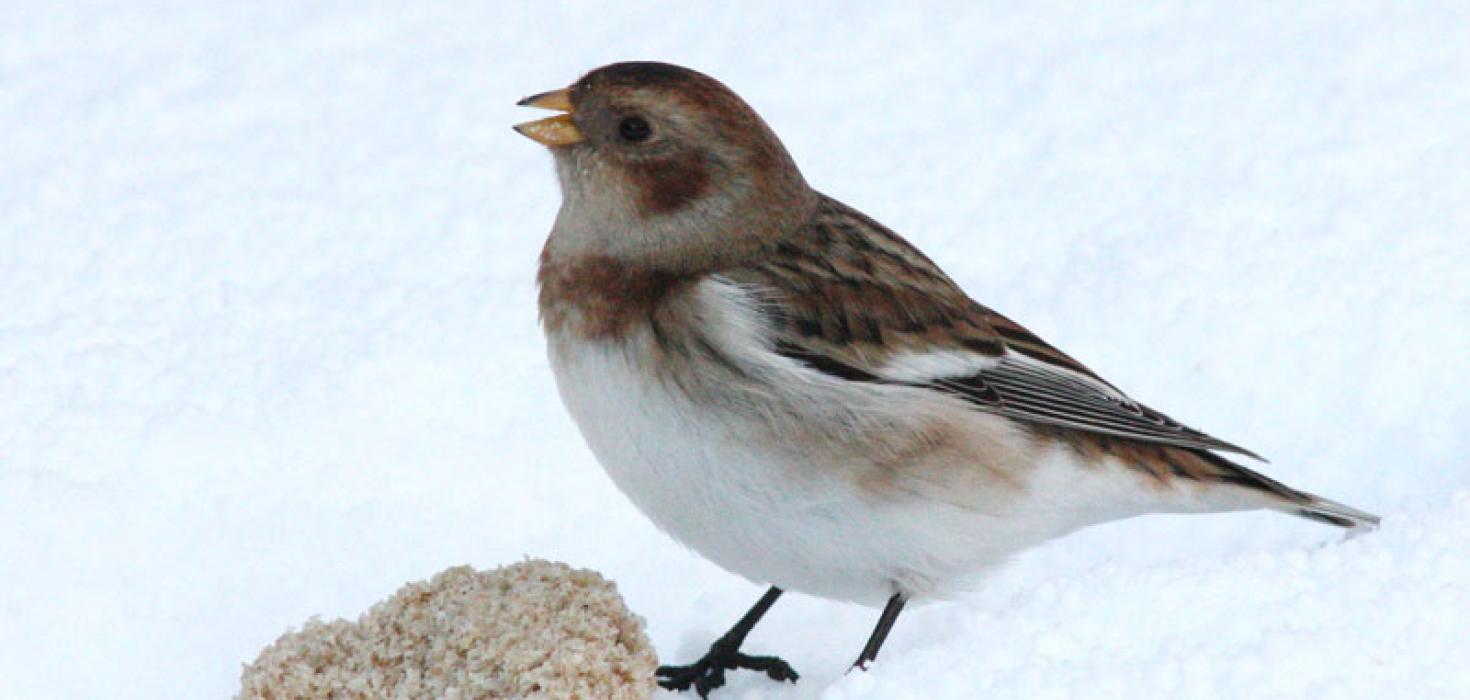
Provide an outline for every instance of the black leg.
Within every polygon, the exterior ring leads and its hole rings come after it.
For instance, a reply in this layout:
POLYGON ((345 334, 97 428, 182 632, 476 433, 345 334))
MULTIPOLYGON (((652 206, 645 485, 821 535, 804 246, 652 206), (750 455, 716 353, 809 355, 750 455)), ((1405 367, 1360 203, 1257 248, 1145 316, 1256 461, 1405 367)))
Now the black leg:
POLYGON ((660 666, 656 672, 660 687, 681 692, 693 686, 701 698, 706 698, 710 691, 725 684, 725 671, 742 668, 763 672, 776 681, 797 681, 798 675, 785 661, 773 656, 750 656, 739 653, 739 648, 757 623, 782 594, 782 590, 773 586, 761 598, 729 631, 713 643, 705 656, 693 664, 682 666, 660 666))
POLYGON ((865 671, 869 662, 876 660, 879 651, 905 604, 907 600, 900 594, 894 594, 888 601, 879 618, 878 622, 853 667, 865 671))

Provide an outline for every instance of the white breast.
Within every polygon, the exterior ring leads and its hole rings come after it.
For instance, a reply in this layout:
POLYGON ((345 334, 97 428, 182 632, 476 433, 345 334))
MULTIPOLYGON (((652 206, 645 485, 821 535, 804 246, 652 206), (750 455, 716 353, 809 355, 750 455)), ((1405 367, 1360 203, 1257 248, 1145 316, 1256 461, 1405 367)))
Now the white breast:
POLYGON ((616 484, 659 527, 719 565, 752 581, 834 598, 879 605, 898 590, 914 597, 939 597, 969 587, 974 577, 1021 549, 1081 525, 1072 514, 1029 507, 1038 502, 1027 483, 1058 480, 1058 474, 1034 474, 1037 463, 1070 479, 1082 471, 1062 454, 1042 459, 1005 419, 978 413, 925 390, 849 383, 824 376, 768 351, 758 337, 761 330, 732 285, 707 282, 698 292, 692 312, 711 332, 703 338, 744 376, 737 390, 720 378, 727 370, 706 359, 660 361, 661 345, 647 327, 613 339, 587 340, 569 332, 549 333, 550 356, 561 396, 592 450, 616 484), (926 452, 898 444, 903 436, 938 425, 949 438, 926 452))
POLYGON ((795 464, 788 451, 755 442, 759 429, 738 416, 695 403, 679 388, 646 372, 637 357, 648 339, 636 338, 623 343, 552 343, 552 360, 563 400, 592 450, 616 484, 659 528, 723 567, 752 581, 843 598, 887 598, 885 577, 860 560, 838 542, 853 533, 851 525, 871 518, 851 490, 817 465, 795 464))

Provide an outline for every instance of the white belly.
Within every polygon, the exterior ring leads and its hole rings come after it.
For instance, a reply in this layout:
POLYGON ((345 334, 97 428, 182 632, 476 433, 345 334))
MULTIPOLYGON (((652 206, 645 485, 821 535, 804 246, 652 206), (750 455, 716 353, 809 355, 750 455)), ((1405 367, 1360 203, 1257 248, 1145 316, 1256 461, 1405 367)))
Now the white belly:
MULTIPOLYGON (((590 447, 618 487, 661 529, 717 564, 752 581, 831 598, 878 605, 897 591, 918 598, 946 596, 970 588, 977 576, 1021 549, 1075 527, 1042 513, 1040 521, 1025 507, 1032 499, 1013 483, 992 486, 949 465, 937 481, 919 465, 878 490, 862 488, 862 465, 823 463, 823 457, 782 442, 750 412, 697 400, 670 379, 659 380, 644 367, 641 341, 573 342, 551 338, 551 358, 562 398, 590 447)), ((994 429, 1000 420, 975 413, 975 431, 994 429)))
POLYGON ((695 406, 681 390, 648 377, 618 344, 580 344, 575 350, 559 352, 553 345, 552 359, 562 399, 590 447, 618 487, 661 529, 726 569, 759 583, 801 588, 833 577, 845 557, 809 544, 830 541, 839 523, 852 518, 854 504, 831 498, 831 488, 815 470, 796 470, 779 456, 750 443, 738 419, 711 413, 705 406, 695 406))

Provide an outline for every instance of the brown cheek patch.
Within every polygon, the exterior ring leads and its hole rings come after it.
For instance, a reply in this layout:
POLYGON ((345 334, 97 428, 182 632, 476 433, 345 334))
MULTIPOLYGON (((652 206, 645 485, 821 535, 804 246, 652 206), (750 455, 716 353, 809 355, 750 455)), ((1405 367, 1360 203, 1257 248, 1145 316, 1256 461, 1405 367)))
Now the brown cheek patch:
POLYGON ((710 188, 710 175, 707 163, 696 153, 637 164, 629 170, 637 188, 640 211, 645 215, 666 214, 683 208, 705 194, 710 188))
POLYGON ((576 330, 585 337, 601 339, 622 337, 635 323, 649 320, 655 311, 670 295, 687 286, 689 280, 670 273, 654 270, 637 270, 608 256, 586 256, 566 261, 554 260, 543 251, 538 278, 540 287, 539 304, 543 322, 550 329, 560 329, 573 317, 576 322, 576 330))

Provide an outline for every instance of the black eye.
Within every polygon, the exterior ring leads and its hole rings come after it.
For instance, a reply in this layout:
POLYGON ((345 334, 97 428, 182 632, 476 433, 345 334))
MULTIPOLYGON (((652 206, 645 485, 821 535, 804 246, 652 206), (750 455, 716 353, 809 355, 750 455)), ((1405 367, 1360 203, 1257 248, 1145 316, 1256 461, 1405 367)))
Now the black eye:
POLYGON ((652 131, 650 125, 642 118, 635 116, 623 118, 619 125, 619 131, 621 136, 626 140, 633 142, 640 142, 645 140, 650 136, 652 131))

